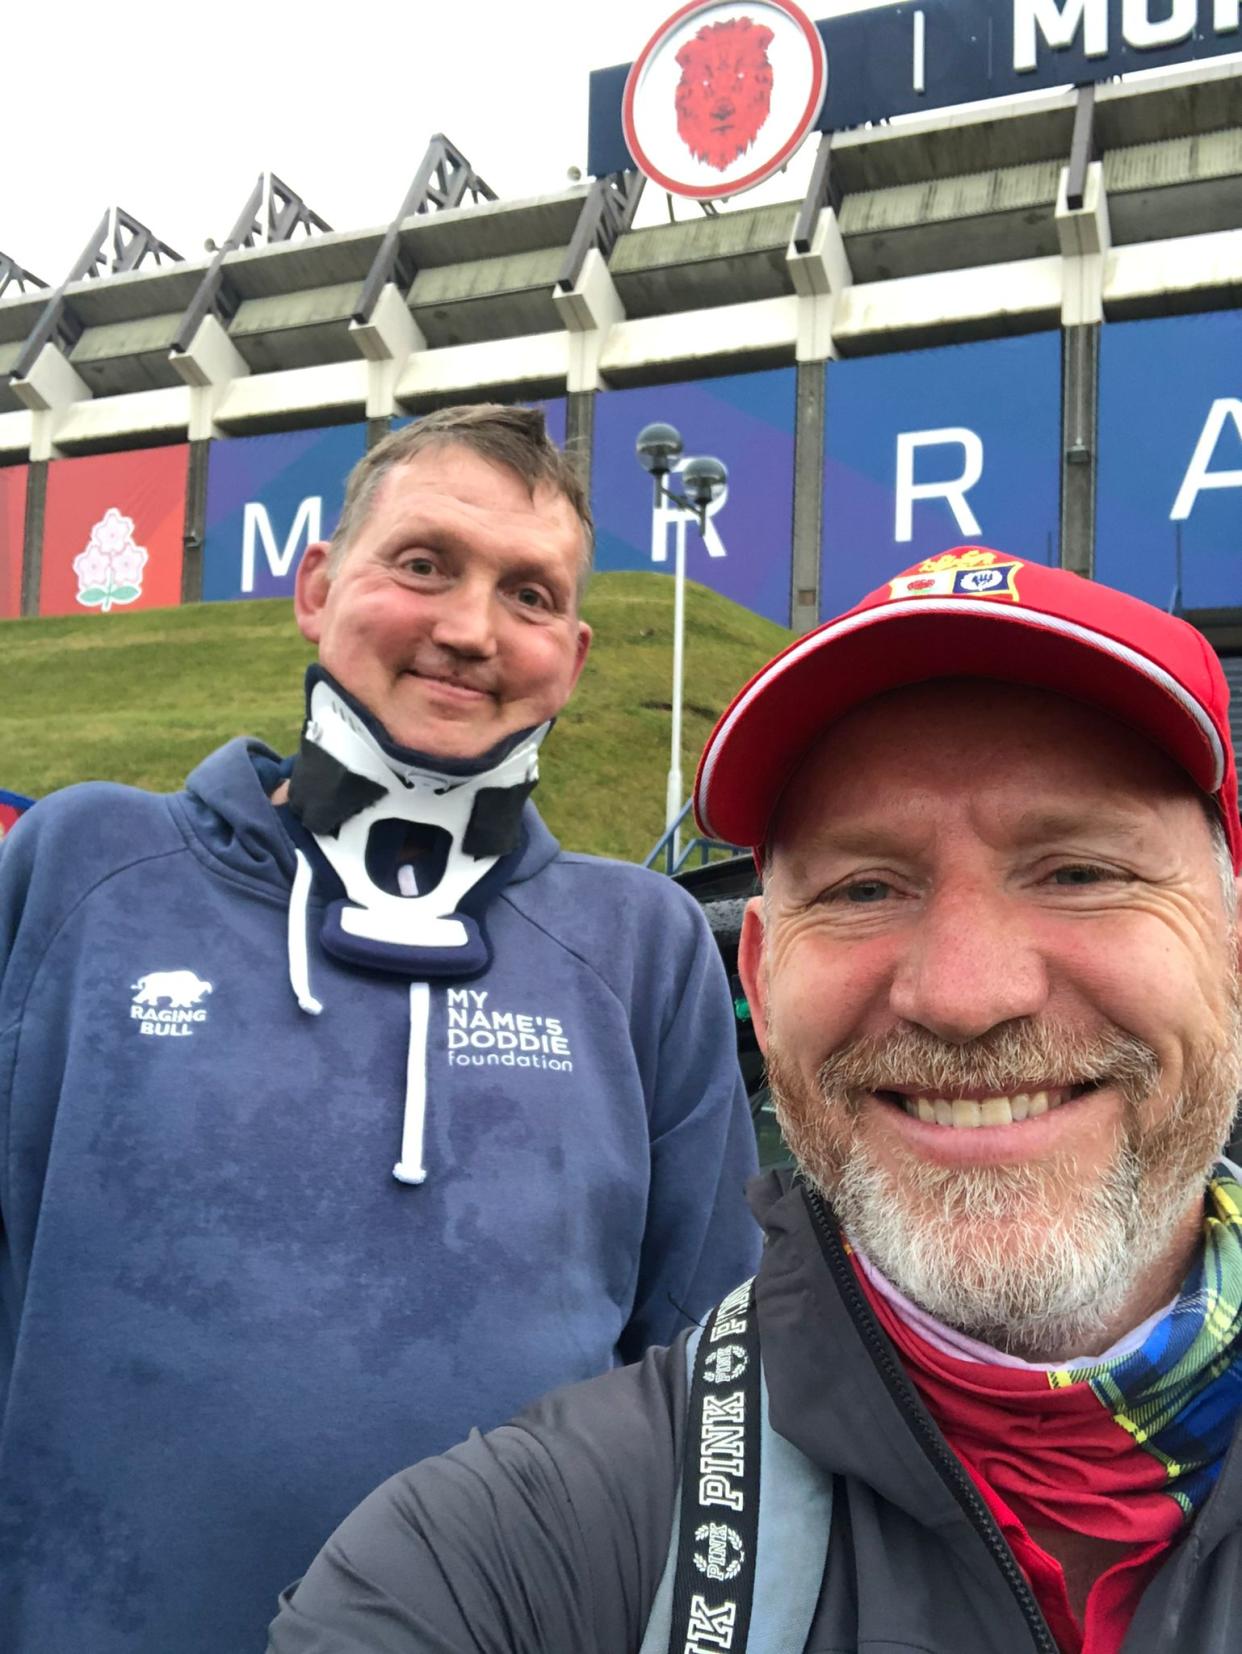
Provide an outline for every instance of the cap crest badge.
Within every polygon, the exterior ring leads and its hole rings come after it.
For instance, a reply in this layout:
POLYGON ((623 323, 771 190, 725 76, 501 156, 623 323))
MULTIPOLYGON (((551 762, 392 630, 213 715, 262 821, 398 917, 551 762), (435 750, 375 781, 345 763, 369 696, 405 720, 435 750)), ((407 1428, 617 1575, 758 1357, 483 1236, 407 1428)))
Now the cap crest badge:
POLYGON ((960 552, 943 554, 929 559, 889 582, 889 601, 922 597, 971 597, 1020 601, 1016 578, 1022 563, 980 548, 969 548, 960 552))

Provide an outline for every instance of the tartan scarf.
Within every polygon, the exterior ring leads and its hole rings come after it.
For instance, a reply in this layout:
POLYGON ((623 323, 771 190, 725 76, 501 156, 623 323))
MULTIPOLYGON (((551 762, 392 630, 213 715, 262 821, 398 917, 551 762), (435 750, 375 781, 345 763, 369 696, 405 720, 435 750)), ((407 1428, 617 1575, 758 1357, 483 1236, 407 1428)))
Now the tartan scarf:
POLYGON ((972 1361, 938 1349, 909 1325, 854 1261, 860 1283, 928 1409, 979 1487, 1024 1567, 1063 1647, 1082 1647, 1082 1630, 1062 1612, 1063 1580, 1049 1601, 1050 1579, 1039 1578, 1050 1558, 1029 1540, 1027 1525, 1065 1529, 1131 1547, 1127 1560, 1101 1577, 1100 1614, 1087 1613, 1088 1647, 1115 1647, 1152 1571, 1212 1490, 1242 1407, 1242 1187, 1236 1167, 1220 1161, 1207 1183, 1203 1249, 1172 1308, 1153 1326, 1138 1347, 1114 1358, 1045 1370, 972 1361), (1097 1638, 1090 1637, 1093 1616, 1104 1634, 1097 1638))

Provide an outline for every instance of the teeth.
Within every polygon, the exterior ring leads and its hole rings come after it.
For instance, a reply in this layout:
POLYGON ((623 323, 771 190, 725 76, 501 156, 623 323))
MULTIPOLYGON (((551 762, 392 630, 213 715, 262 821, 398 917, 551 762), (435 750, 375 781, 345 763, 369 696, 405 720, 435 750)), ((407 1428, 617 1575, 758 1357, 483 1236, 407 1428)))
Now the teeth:
POLYGON ((924 1122, 961 1129, 971 1129, 981 1126, 1003 1126, 1043 1115, 1059 1107, 1069 1098, 1070 1087, 1007 1096, 995 1095, 982 1100, 904 1096, 901 1101, 907 1114, 924 1122))

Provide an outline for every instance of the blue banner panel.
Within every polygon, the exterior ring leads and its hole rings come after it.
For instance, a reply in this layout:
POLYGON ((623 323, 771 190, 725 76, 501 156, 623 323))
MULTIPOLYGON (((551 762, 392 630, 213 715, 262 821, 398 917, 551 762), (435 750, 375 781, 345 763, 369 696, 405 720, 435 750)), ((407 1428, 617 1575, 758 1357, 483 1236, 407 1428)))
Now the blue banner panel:
POLYGON ((567 398, 558 397, 527 405, 541 408, 544 412, 547 430, 550 438, 559 447, 564 447, 566 439, 567 417, 567 398))
POLYGON ((1098 487, 1095 572, 1098 579, 1166 608, 1200 609, 1242 605, 1242 312, 1228 312, 1105 325, 1101 338, 1098 487))
POLYGON ((956 544, 981 543, 1036 563, 1058 561, 1060 416, 1060 334, 1045 333, 886 356, 837 361, 828 364, 821 588, 821 617, 837 615, 897 572, 956 544))
POLYGON ((365 451, 366 426, 359 424, 215 441, 209 453, 202 596, 208 601, 291 596, 298 562, 308 542, 329 537, 339 518, 347 475, 365 451))
MULTIPOLYGON (((565 444, 567 423, 567 400, 564 396, 534 401, 520 402, 515 405, 540 409, 544 414, 548 436, 556 446, 563 448, 565 444)), ((417 416, 397 415, 390 420, 390 430, 400 429, 412 423, 417 416)))
POLYGON ((673 573, 677 535, 685 534, 686 576, 781 624, 789 625, 791 586, 795 369, 790 368, 684 383, 601 393, 596 397, 592 484, 596 534, 596 567, 600 570, 650 570, 673 573), (706 535, 675 506, 654 510, 652 478, 638 465, 634 443, 642 427, 656 421, 671 423, 681 432, 685 447, 682 463, 694 456, 714 456, 729 470, 727 492, 709 512, 706 535))

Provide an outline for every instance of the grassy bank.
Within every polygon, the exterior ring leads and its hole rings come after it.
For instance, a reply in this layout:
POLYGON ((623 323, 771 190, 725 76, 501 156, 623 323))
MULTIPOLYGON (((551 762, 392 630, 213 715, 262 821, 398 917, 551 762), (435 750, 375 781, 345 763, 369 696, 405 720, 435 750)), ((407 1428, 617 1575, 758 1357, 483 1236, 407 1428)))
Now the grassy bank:
MULTIPOLYGON (((312 653, 297 634, 287 600, 197 605, 150 612, 0 622, 3 699, 0 715, 0 787, 39 796, 77 780, 103 777, 157 790, 175 790, 200 757, 235 734, 251 734, 286 752, 296 743, 302 708, 301 677, 312 653)), ((595 644, 577 693, 549 739, 537 801, 552 829, 567 846, 636 860, 645 855, 661 831, 669 733, 672 583, 665 575, 602 574, 593 581, 585 611, 595 630, 595 644)), ((701 745, 720 709, 751 672, 790 637, 783 629, 692 583, 687 586, 686 698, 683 755, 687 789, 701 745)))

